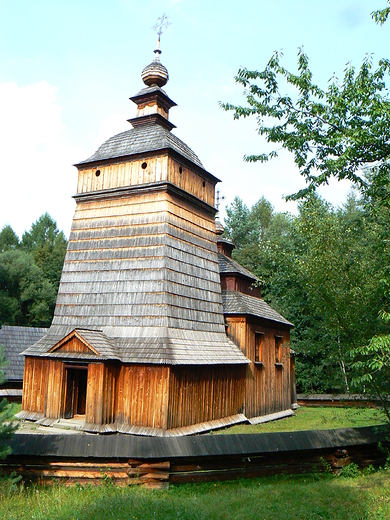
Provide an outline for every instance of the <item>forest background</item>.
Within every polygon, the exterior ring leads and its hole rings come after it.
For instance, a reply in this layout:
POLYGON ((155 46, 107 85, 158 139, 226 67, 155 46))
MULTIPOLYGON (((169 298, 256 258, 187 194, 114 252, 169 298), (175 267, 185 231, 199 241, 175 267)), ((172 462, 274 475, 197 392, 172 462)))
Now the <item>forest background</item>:
MULTIPOLYGON (((291 345, 295 353, 298 392, 330 392, 364 391, 364 384, 353 385, 357 375, 353 353, 368 343, 373 336, 386 334, 389 326, 380 318, 389 296, 390 264, 389 234, 390 214, 388 206, 384 205, 372 213, 373 200, 352 191, 343 207, 336 209, 316 195, 311 195, 299 204, 298 215, 275 212, 270 202, 263 197, 250 208, 238 197, 227 208, 227 217, 225 221, 225 236, 235 243, 233 257, 262 280, 262 296, 279 312, 294 324, 291 335, 291 345)), ((58 230, 56 222, 47 214, 43 214, 20 239, 8 224, 0 231, 0 324, 49 327, 52 319, 67 243, 64 233, 58 230)))

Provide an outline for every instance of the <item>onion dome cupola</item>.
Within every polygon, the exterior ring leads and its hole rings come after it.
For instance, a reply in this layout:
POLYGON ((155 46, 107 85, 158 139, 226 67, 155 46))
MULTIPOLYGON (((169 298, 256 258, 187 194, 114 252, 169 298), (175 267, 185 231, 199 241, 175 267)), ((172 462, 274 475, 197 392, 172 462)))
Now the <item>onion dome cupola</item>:
POLYGON ((169 78, 168 70, 161 64, 160 59, 161 50, 158 47, 155 51, 155 58, 152 63, 145 67, 141 73, 141 77, 144 83, 149 87, 154 86, 163 87, 168 82, 169 78))
POLYGON ((127 121, 132 125, 131 129, 113 136, 101 145, 91 157, 75 165, 79 171, 78 194, 126 188, 137 185, 150 185, 157 182, 168 182, 190 193, 208 205, 210 211, 215 215, 215 185, 220 181, 205 169, 198 156, 171 131, 176 127, 169 119, 169 110, 176 105, 162 87, 168 82, 169 76, 167 68, 160 61, 161 49, 158 41, 154 60, 144 68, 141 75, 145 87, 129 99, 137 105, 136 115, 127 121), (127 164, 123 168, 127 172, 123 175, 112 175, 112 162, 127 164))
POLYGON ((129 99, 137 105, 137 112, 136 117, 128 120, 134 127, 141 124, 152 122, 160 124, 166 127, 170 131, 176 126, 169 122, 169 109, 177 104, 170 99, 166 93, 161 87, 165 86, 168 81, 169 77, 168 71, 165 66, 161 64, 160 59, 161 51, 158 46, 155 52, 155 59, 147 66, 142 70, 141 77, 146 87, 144 88, 134 96, 129 99))

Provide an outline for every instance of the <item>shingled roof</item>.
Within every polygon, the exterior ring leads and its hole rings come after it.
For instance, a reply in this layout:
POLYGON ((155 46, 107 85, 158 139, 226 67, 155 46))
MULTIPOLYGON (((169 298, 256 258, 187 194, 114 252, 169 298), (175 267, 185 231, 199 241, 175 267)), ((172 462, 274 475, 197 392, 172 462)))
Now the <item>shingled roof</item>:
POLYGON ((266 303, 263 299, 255 297, 235 291, 222 291, 222 297, 224 313, 234 315, 249 315, 287 325, 292 327, 294 325, 287 320, 266 303))
POLYGON ((96 152, 89 158, 77 164, 79 166, 89 163, 147 153, 167 149, 171 149, 200 168, 205 169, 198 157, 186 144, 173 134, 165 126, 151 122, 142 125, 138 125, 134 128, 116 135, 112 137, 102 144, 96 152))
POLYGON ((174 218, 175 204, 153 200, 128 203, 123 197, 114 199, 91 201, 85 210, 82 204, 77 205, 61 279, 53 322, 48 334, 26 351, 26 355, 58 357, 62 353, 48 352, 73 329, 93 331, 95 342, 97 332, 102 335, 99 339, 113 347, 100 352, 102 359, 116 359, 131 363, 176 364, 241 364, 249 361, 226 335, 225 331, 216 245, 213 232, 189 225, 184 218, 174 218), (165 215, 166 221, 161 223, 161 214, 165 215), (94 217, 91 222, 91 211, 94 217))
POLYGON ((24 368, 24 358, 21 354, 25 349, 29 347, 41 338, 48 330, 47 328, 43 328, 16 326, 11 326, 3 325, 0 330, 0 346, 4 346, 5 359, 9 362, 3 369, 7 380, 12 381, 22 381, 24 368))
POLYGON ((242 266, 237 262, 231 258, 221 253, 218 253, 218 257, 219 271, 222 274, 233 274, 240 275, 254 282, 262 282, 258 277, 242 266))

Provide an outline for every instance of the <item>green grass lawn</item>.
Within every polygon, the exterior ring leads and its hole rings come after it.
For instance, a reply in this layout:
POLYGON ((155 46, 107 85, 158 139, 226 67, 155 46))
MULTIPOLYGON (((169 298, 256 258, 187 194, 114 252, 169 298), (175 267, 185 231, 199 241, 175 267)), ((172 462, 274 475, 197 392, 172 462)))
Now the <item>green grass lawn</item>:
POLYGON ((259 433, 306 430, 315 430, 339 428, 358 427, 377 425, 386 423, 386 418, 381 410, 367 407, 301 407, 296 411, 294 416, 258 425, 250 425, 246 424, 233 426, 213 433, 218 434, 259 433))
POLYGON ((10 520, 38 519, 43 520, 78 520, 165 519, 187 519, 192 520, 235 519, 310 520, 322 519, 355 520, 390 519, 390 471, 382 470, 371 474, 361 475, 354 478, 346 478, 320 475, 288 476, 202 484, 189 484, 171 487, 163 491, 151 491, 135 486, 120 488, 108 483, 100 486, 85 486, 75 485, 68 487, 55 484, 49 487, 32 487, 26 488, 15 486, 13 490, 7 482, 0 484, 0 518, 10 520))
MULTIPOLYGON (((309 475, 285 476, 224 482, 173 486, 163 491, 151 491, 137 486, 117 487, 109 482, 96 486, 83 486, 76 484, 69 486, 60 485, 55 482, 50 486, 12 484, 10 480, 0 480, 0 519, 19 520, 29 519, 44 520, 116 520, 185 519, 194 520, 233 519, 311 520, 324 519, 357 520, 390 520, 390 469, 373 472, 359 473, 352 478, 314 473, 309 475)), ((217 433, 253 433, 364 426, 385 423, 383 414, 378 410, 367 408, 337 408, 301 407, 293 417, 257 426, 247 425, 233 427, 217 433)))

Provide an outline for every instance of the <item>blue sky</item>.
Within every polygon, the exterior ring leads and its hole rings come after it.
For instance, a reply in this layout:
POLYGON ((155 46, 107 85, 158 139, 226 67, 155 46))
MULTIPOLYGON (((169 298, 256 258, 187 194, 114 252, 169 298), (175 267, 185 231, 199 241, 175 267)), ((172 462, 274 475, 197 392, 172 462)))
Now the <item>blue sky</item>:
MULTIPOLYGON (((371 11, 386 6, 385 0, 273 0, 231 2, 216 0, 113 0, 109 1, 95 0, 0 0, 0 139, 2 160, 0 202, 0 228, 8 222, 20 236, 43 212, 48 211, 68 235, 73 217, 77 170, 71 165, 90 156, 105 139, 130 127, 126 120, 135 115, 135 106, 127 99, 142 88, 141 71, 153 58, 156 36, 151 28, 164 11, 173 23, 162 36, 162 63, 169 69, 170 79, 164 90, 179 105, 171 110, 170 119, 178 127, 174 132, 196 152, 207 170, 222 180, 220 188, 228 205, 237 194, 250 206, 263 195, 270 200, 278 211, 295 211, 294 203, 284 203, 283 197, 304 185, 288 153, 266 165, 243 163, 242 155, 262 152, 266 145, 256 133, 255 120, 233 121, 232 115, 219 109, 219 101, 243 102, 242 90, 233 80, 239 66, 262 70, 275 49, 284 51, 284 65, 291 69, 295 69, 297 48, 303 46, 309 57, 315 81, 324 87, 334 72, 341 79, 346 63, 350 61, 358 68, 366 53, 374 53, 374 62, 383 57, 390 57, 390 25, 376 26, 370 16, 371 11)), ((320 193, 335 205, 342 203, 349 188, 346 184, 333 183, 320 193)))

